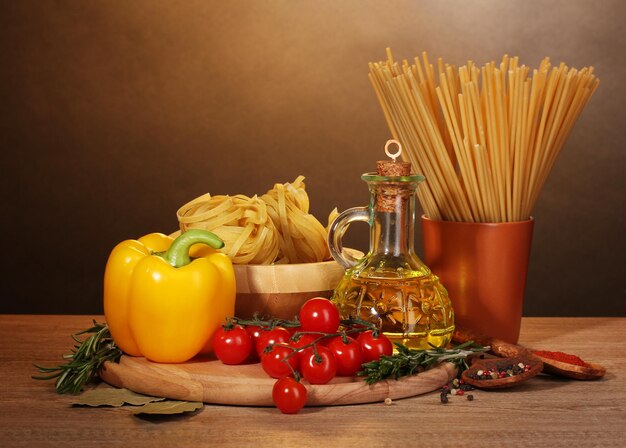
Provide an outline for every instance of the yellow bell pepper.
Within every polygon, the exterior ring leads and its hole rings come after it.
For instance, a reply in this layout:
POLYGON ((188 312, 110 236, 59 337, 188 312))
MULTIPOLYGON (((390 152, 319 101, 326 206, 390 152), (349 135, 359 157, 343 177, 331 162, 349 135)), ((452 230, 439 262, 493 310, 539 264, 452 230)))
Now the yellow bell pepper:
POLYGON ((212 335, 228 317, 234 315, 235 293, 235 278, 231 261, 226 255, 215 250, 222 247, 224 243, 211 232, 193 229, 183 233, 175 240, 163 234, 154 233, 135 240, 127 240, 120 243, 111 252, 106 266, 104 280, 104 313, 113 339, 125 353, 135 356, 143 356, 155 362, 176 363, 187 361, 198 354, 210 351, 212 335), (190 255, 197 258, 191 260, 190 255))

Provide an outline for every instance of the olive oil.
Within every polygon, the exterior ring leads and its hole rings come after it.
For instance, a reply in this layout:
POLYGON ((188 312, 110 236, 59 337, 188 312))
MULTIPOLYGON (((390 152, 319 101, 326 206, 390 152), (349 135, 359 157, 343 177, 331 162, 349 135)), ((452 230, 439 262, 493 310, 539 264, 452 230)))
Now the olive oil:
POLYGON ((393 342, 399 342, 411 348, 424 349, 435 347, 445 347, 450 340, 454 329, 454 317, 451 303, 446 290, 432 273, 409 277, 391 277, 386 276, 366 277, 352 274, 348 271, 335 290, 332 300, 338 307, 343 318, 354 317, 373 323, 393 342))

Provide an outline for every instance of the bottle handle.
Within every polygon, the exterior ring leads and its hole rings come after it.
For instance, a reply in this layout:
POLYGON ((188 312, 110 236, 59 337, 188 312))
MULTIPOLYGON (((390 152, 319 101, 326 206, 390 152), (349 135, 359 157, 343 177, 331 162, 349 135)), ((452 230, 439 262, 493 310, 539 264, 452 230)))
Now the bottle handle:
POLYGON ((328 243, 331 255, 334 259, 346 269, 348 269, 356 265, 359 260, 348 252, 343 250, 342 242, 342 238, 350 223, 357 221, 361 221, 370 223, 370 212, 369 207, 354 207, 344 211, 338 215, 329 227, 328 236, 328 243))

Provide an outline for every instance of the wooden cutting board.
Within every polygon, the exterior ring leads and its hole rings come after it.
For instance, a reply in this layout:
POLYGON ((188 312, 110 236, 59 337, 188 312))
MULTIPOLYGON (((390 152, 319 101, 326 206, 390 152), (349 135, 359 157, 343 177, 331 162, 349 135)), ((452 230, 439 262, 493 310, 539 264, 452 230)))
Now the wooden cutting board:
MULTIPOLYGON (((200 401, 216 404, 258 406, 273 406, 271 395, 275 380, 266 375, 259 363, 233 366, 224 365, 218 360, 197 359, 181 364, 164 364, 154 363, 140 357, 132 357, 123 355, 119 363, 106 363, 101 375, 102 380, 114 386, 126 388, 138 393, 187 401, 200 401)), ((310 385, 303 381, 308 390, 307 406, 321 406, 369 403, 383 401, 387 398, 396 399, 407 398, 436 390, 453 379, 456 374, 456 369, 452 363, 445 363, 416 375, 395 380, 382 381, 373 385, 367 385, 363 379, 354 377, 336 377, 331 383, 324 385, 310 385)))

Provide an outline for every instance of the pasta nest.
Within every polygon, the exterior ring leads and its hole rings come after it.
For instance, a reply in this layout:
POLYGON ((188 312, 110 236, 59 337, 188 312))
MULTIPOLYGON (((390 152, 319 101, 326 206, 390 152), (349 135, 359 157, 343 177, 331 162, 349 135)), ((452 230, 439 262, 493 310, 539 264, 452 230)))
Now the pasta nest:
MULTIPOLYGON (((226 243, 222 251, 230 257, 234 264, 258 264, 319 262, 330 258, 327 242, 327 230, 313 215, 309 214, 309 199, 305 190, 304 177, 300 175, 293 183, 277 184, 264 195, 249 197, 242 195, 231 196, 206 194, 197 198, 182 206, 177 213, 181 231, 185 231, 193 228, 209 230, 221 238, 226 243)), ((329 223, 338 214, 335 208, 329 217, 329 223)))

